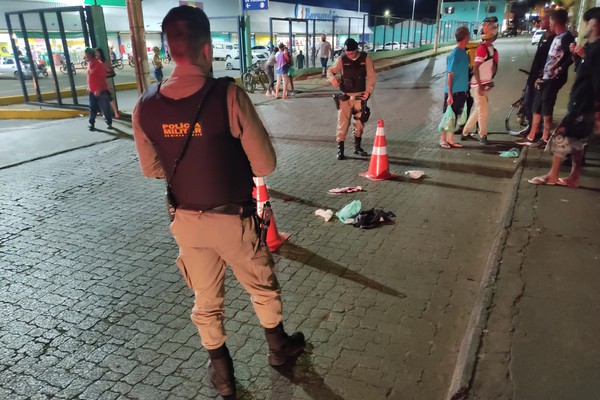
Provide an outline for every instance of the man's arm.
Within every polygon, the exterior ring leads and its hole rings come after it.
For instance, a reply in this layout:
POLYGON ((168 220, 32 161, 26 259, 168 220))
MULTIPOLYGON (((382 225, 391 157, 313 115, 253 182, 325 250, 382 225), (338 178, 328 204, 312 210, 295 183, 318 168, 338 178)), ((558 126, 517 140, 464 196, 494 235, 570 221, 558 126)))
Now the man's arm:
POLYGON ((337 74, 342 72, 343 63, 342 62, 342 57, 339 57, 327 70, 327 79, 334 87, 338 87, 341 85, 340 84, 336 76, 337 74))
POLYGON ((448 92, 447 103, 450 107, 453 103, 453 97, 452 84, 454 72, 449 71, 447 75, 447 84, 448 92))
MULTIPOLYGON (((374 66, 373 61, 368 55, 365 60, 366 62, 366 89, 364 99, 367 100, 370 96, 373 93, 376 81, 376 74, 374 66)), ((337 59, 341 60, 342 56, 337 59)))
POLYGON ((561 40, 561 46, 563 51, 563 55, 555 67, 554 70, 560 75, 566 74, 569 66, 573 63, 573 58, 571 55, 571 51, 570 46, 573 42, 573 38, 571 34, 566 34, 561 40))
POLYGON ((478 86, 478 93, 481 95, 485 94, 484 93, 484 91, 481 85, 480 71, 479 71, 481 63, 474 62, 473 73, 478 86))
POLYGON ((268 134, 250 99, 244 90, 235 84, 230 84, 227 96, 230 126, 233 136, 240 139, 243 148, 249 160, 253 172, 256 177, 263 177, 268 175, 274 171, 276 166, 276 154, 268 134))
POLYGON ((592 74, 592 82, 594 93, 594 99, 595 121, 596 134, 600 134, 600 74, 597 73, 600 69, 600 51, 596 51, 591 54, 590 60, 592 64, 591 70, 596 72, 596 73, 592 74))
POLYGON ((151 178, 157 178, 164 179, 164 171, 153 146, 149 139, 141 127, 139 112, 139 102, 135 107, 132 115, 133 131, 141 169, 144 176, 151 178))

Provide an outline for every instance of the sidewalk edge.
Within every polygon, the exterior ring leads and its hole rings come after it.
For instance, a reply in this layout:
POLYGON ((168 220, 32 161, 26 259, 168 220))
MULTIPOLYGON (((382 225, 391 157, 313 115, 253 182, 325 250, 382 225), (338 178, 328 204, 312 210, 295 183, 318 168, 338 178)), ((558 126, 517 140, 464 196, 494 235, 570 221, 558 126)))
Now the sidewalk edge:
POLYGON ((499 266, 508 235, 508 230, 512 223, 518 192, 524 169, 524 162, 528 152, 525 148, 520 155, 517 168, 513 177, 512 192, 502 219, 502 226, 496 234, 490 250, 477 296, 475 300, 467 328, 463 337, 446 399, 451 400, 457 400, 466 399, 469 391, 483 332, 490 312, 490 306, 494 296, 496 279, 499 271, 499 266))

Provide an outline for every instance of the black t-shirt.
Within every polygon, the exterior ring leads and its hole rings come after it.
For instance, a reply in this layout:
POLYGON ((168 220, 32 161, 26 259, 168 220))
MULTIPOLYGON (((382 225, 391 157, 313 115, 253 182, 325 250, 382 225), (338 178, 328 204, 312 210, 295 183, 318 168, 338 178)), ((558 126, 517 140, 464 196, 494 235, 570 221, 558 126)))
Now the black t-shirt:
POLYGON ((595 103, 600 103, 600 38, 593 43, 587 43, 584 45, 585 53, 585 58, 576 61, 576 78, 571 90, 568 107, 569 111, 577 114, 581 114, 593 112, 595 103))
POLYGON ((528 77, 527 84, 531 86, 534 84, 537 79, 542 77, 543 71, 550 48, 555 36, 553 33, 548 36, 541 39, 539 43, 530 69, 530 73, 528 77))

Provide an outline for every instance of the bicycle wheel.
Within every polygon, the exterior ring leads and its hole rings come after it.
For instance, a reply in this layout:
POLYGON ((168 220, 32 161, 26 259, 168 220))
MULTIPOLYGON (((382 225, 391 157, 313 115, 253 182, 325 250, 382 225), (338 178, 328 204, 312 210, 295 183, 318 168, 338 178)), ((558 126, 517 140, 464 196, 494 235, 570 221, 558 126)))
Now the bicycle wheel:
POLYGON ((116 62, 115 60, 114 67, 119 70, 123 69, 124 65, 122 60, 117 60, 116 62))
POLYGON ((253 93, 255 91, 255 87, 254 76, 251 72, 246 72, 242 75, 241 79, 245 88, 249 93, 253 93))
POLYGON ((67 69, 65 65, 63 64, 62 64, 59 69, 60 69, 60 72, 65 74, 67 73, 67 69))
POLYGON ((513 103, 506 117, 505 122, 505 126, 508 133, 512 136, 519 136, 529 128, 529 122, 528 118, 524 115, 523 108, 522 99, 520 99, 514 103, 513 103))
POLYGON ((267 74, 262 70, 259 70, 257 74, 257 78, 258 82, 262 85, 263 90, 266 90, 268 83, 269 82, 267 74))

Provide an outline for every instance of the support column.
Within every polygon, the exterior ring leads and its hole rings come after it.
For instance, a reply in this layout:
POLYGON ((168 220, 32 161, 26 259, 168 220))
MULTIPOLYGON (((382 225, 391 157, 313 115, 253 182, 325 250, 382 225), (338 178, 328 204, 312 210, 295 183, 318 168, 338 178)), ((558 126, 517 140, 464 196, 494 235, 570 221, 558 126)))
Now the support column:
POLYGON ((149 67, 147 54, 142 6, 141 0, 127 0, 127 8, 130 30, 135 73, 138 92, 140 95, 149 85, 149 67))

